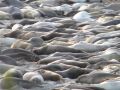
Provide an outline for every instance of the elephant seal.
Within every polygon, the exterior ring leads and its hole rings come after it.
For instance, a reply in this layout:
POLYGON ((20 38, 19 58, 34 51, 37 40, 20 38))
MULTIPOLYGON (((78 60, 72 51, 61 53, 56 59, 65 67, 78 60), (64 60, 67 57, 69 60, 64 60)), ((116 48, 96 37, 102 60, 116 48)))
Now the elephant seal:
POLYGON ((57 64, 61 63, 69 65, 78 66, 76 67, 84 68, 88 66, 90 64, 86 62, 83 62, 72 60, 60 59, 61 60, 57 60, 50 63, 48 64, 57 64))
POLYGON ((24 6, 22 2, 19 0, 3 0, 1 1, 10 6, 11 5, 12 6, 19 7, 19 8, 24 6))
POLYGON ((35 54, 31 52, 23 49, 17 48, 14 49, 10 48, 9 49, 5 49, 1 51, 1 55, 13 54, 18 53, 23 53, 32 54, 30 55, 35 54))
POLYGON ((64 57, 68 56, 72 56, 76 58, 85 59, 86 59, 92 56, 92 54, 86 53, 77 53, 65 52, 60 53, 62 52, 56 52, 50 55, 54 57, 59 56, 66 56, 64 57))
POLYGON ((101 61, 93 65, 93 68, 96 69, 103 69, 105 67, 103 66, 114 64, 120 64, 120 62, 114 61, 101 61))
POLYGON ((51 64, 43 65, 39 68, 42 69, 53 71, 62 71, 70 68, 74 66, 73 65, 69 65, 61 63, 59 64, 53 64, 49 63, 51 64))
POLYGON ((40 47, 43 43, 44 42, 42 38, 38 37, 34 37, 30 38, 30 39, 26 41, 20 40, 18 40, 11 45, 11 48, 20 48, 30 50, 28 49, 33 49, 35 47, 40 47), (18 44, 19 42, 19 46, 18 44))
POLYGON ((75 79, 79 76, 81 75, 90 73, 92 70, 90 69, 84 69, 77 67, 72 67, 68 69, 63 71, 56 71, 56 73, 60 74, 60 75, 64 77, 62 78, 66 78, 75 79))
POLYGON ((15 68, 12 68, 10 69, 3 74, 3 77, 12 77, 21 78, 22 80, 23 71, 19 69, 15 68))
POLYGON ((0 88, 3 89, 9 89, 7 90, 14 88, 12 87, 18 86, 22 87, 26 89, 30 89, 36 87, 42 87, 39 85, 25 80, 19 79, 21 78, 11 77, 4 77, 6 78, 2 78, 0 81, 0 88))
POLYGON ((37 84, 43 84, 44 82, 44 80, 41 74, 37 72, 26 72, 23 76, 23 80, 27 80, 33 82, 37 84))
POLYGON ((120 85, 120 81, 118 80, 109 80, 105 81, 99 84, 93 84, 92 86, 97 87, 104 88, 102 89, 109 90, 120 90, 119 83, 120 85))
MULTIPOLYGON (((3 35, 5 37, 18 38, 19 39, 28 40, 33 37, 39 37, 40 38, 43 34, 43 33, 32 31, 31 32, 27 31, 15 30, 10 32, 9 32, 3 35)), ((44 40, 44 39, 43 38, 43 40, 44 40)))
POLYGON ((0 61, 6 64, 14 65, 18 65, 15 60, 15 59, 12 58, 6 55, 0 55, 0 61))
POLYGON ((111 79, 118 77, 120 76, 118 75, 108 73, 100 72, 99 72, 94 71, 90 73, 85 75, 79 76, 76 81, 77 83, 81 83, 94 84, 100 83, 106 80, 111 79))
POLYGON ((38 61, 39 60, 39 56, 29 51, 22 49, 6 49, 2 51, 1 50, 1 55, 6 55, 13 58, 14 59, 18 60, 22 60, 31 61, 29 62, 34 61, 38 61))
POLYGON ((50 54, 56 52, 66 52, 79 53, 86 53, 83 51, 79 50, 67 47, 58 45, 53 45, 49 46, 51 45, 47 45, 40 48, 36 49, 33 49, 33 52, 38 55, 46 54, 50 54))
POLYGON ((41 70, 36 70, 43 76, 44 80, 50 81, 48 80, 53 81, 62 81, 63 80, 62 76, 54 72, 48 70, 40 69, 41 70))
POLYGON ((12 68, 15 68, 17 66, 5 64, 4 63, 0 63, 0 74, 3 74, 7 71, 12 68))
POLYGON ((114 20, 107 22, 101 25, 104 26, 116 25, 120 23, 120 20, 114 20))

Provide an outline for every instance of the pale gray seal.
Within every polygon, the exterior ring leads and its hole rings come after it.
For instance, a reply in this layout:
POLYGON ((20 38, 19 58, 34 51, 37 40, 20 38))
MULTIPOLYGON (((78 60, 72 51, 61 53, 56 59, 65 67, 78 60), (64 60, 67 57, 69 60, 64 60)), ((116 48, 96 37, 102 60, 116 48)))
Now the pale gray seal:
POLYGON ((23 7, 23 3, 19 0, 3 0, 1 1, 8 5, 11 5, 17 7, 23 7))
POLYGON ((7 64, 14 65, 18 65, 15 60, 15 59, 12 58, 6 55, 0 55, 0 61, 7 64))
POLYGON ((13 58, 17 60, 23 60, 32 61, 30 60, 34 61, 38 61, 39 60, 39 56, 29 51, 22 49, 6 49, 2 51, 1 52, 2 55, 6 55, 13 58))
POLYGON ((99 72, 94 71, 90 73, 85 75, 79 76, 76 81, 78 83, 82 83, 95 84, 100 83, 106 80, 111 79, 118 77, 120 76, 118 75, 108 73, 100 72, 99 72))
POLYGON ((27 80, 33 82, 37 84, 43 84, 44 82, 44 80, 41 74, 37 72, 26 72, 23 76, 23 80, 27 80))

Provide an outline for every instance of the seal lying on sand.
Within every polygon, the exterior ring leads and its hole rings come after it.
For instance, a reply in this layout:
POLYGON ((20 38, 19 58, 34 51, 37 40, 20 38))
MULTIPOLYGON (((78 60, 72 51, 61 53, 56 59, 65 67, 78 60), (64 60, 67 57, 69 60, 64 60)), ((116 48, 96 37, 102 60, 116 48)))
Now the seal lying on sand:
POLYGON ((38 55, 46 54, 50 54, 56 52, 66 52, 79 53, 86 53, 83 51, 79 50, 67 47, 58 45, 50 45, 52 46, 47 45, 40 48, 36 49, 34 49, 33 52, 38 55))
POLYGON ((57 73, 64 77, 65 78, 75 79, 79 76, 81 75, 90 73, 92 70, 90 69, 84 69, 76 67, 72 67, 68 69, 63 71, 56 71, 56 73, 57 73))
POLYGON ((30 39, 25 41, 21 40, 18 40, 11 45, 11 48, 18 48, 29 49, 27 50, 32 49, 35 47, 40 47, 43 43, 44 42, 42 38, 38 37, 34 37, 30 38, 30 39), (19 42, 19 46, 18 44, 19 42))
POLYGON ((17 65, 17 64, 15 60, 15 59, 12 58, 6 55, 0 55, 0 61, 7 64, 13 65, 17 65))
POLYGON ((39 69, 41 70, 36 70, 43 76, 44 80, 48 80, 47 81, 49 80, 54 81, 62 81, 63 80, 62 76, 54 72, 47 70, 39 69))
POLYGON ((2 56, 3 55, 6 55, 13 58, 14 59, 19 60, 23 60, 32 61, 30 60, 34 61, 38 61, 39 60, 39 56, 38 56, 35 54, 29 51, 22 49, 8 49, 1 51, 2 56))
POLYGON ((77 80, 75 81, 78 83, 82 83, 95 84, 100 83, 106 80, 111 79, 118 77, 120 76, 118 75, 108 73, 100 72, 94 72, 94 71, 90 73, 85 75, 79 76, 77 80))

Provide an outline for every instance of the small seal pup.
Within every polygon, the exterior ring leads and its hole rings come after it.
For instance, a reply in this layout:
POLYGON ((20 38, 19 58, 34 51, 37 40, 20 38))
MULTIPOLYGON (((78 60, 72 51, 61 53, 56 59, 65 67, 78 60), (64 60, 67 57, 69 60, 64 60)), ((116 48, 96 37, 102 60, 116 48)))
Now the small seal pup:
POLYGON ((43 84, 44 82, 44 80, 41 74, 36 71, 32 72, 26 72, 23 76, 23 80, 27 80, 31 82, 33 82, 37 84, 43 84))
POLYGON ((81 83, 94 84, 100 83, 109 79, 113 79, 114 78, 119 77, 119 75, 117 75, 109 73, 101 72, 94 71, 90 73, 85 75, 79 76, 76 81, 77 83, 81 83))
POLYGON ((53 45, 49 46, 51 45, 48 45, 44 46, 40 48, 36 49, 33 49, 33 52, 38 55, 46 54, 50 54, 56 52, 66 52, 79 53, 86 53, 84 51, 71 48, 63 46, 57 45, 53 45))

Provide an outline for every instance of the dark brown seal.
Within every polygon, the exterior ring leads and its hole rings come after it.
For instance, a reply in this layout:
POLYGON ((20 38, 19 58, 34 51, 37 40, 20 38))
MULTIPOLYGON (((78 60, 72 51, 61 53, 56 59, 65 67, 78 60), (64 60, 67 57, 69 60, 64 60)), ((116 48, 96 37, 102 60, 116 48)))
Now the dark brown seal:
POLYGON ((44 70, 42 69, 37 71, 43 76, 44 80, 59 81, 61 81, 63 79, 62 76, 54 72, 48 70, 44 70))

